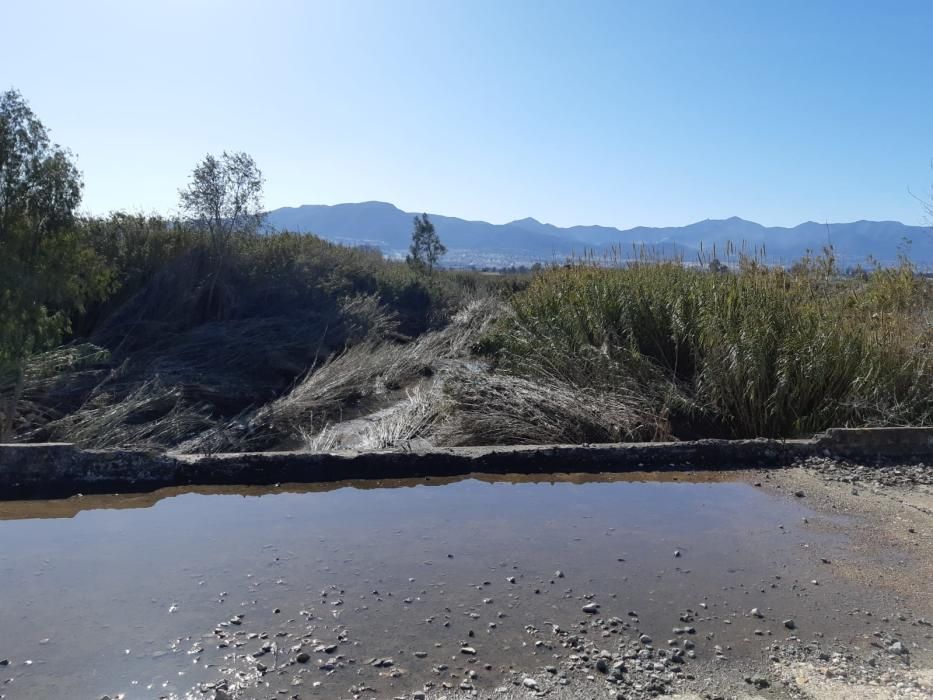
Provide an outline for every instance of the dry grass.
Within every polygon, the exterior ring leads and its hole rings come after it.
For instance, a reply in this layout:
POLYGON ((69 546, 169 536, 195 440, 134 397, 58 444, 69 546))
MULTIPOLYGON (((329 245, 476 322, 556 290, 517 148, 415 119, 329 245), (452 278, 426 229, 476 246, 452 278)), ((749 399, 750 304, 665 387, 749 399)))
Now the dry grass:
POLYGON ((406 398, 381 417, 367 426, 360 435, 356 447, 361 450, 375 450, 408 446, 416 439, 428 439, 447 415, 448 406, 438 382, 431 382, 424 386, 418 386, 407 392, 406 398))
POLYGON ((453 405, 452 416, 437 439, 445 444, 456 445, 587 443, 602 443, 666 439, 670 437, 666 426, 662 420, 644 408, 644 397, 634 391, 619 387, 606 391, 576 387, 555 377, 548 379, 534 379, 498 373, 460 370, 447 378, 445 389, 453 405))
POLYGON ((44 429, 53 439, 68 440, 90 449, 119 447, 147 449, 158 449, 177 444, 185 439, 213 428, 215 424, 202 408, 186 403, 179 387, 165 385, 158 380, 151 380, 135 388, 128 394, 117 400, 105 392, 98 393, 80 409, 46 425, 44 429))
POLYGON ((248 428, 239 445, 240 449, 267 449, 275 444, 314 450, 334 449, 339 446, 362 448, 372 445, 391 447, 423 435, 440 419, 441 403, 438 390, 419 387, 420 383, 442 371, 450 360, 464 357, 488 328, 502 308, 500 303, 487 299, 469 303, 453 317, 449 325, 441 330, 429 332, 412 342, 402 343, 373 339, 363 341, 308 372, 291 390, 262 407, 251 416, 248 428), (334 425, 363 416, 405 399, 406 403, 376 421, 348 445, 334 425))
MULTIPOLYGON (((93 390, 111 374, 110 354, 105 350, 92 344, 77 344, 62 347, 30 357, 25 365, 23 391, 18 414, 18 438, 26 441, 31 435, 42 431, 43 427, 78 409, 93 390)), ((0 383, 0 396, 13 388, 0 383)))

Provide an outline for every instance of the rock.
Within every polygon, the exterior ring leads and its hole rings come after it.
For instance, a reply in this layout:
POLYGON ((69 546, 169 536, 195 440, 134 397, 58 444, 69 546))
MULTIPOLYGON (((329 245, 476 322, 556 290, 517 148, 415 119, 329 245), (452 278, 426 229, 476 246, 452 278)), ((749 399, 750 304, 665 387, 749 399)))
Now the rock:
POLYGON ((534 679, 525 677, 522 682, 524 687, 533 690, 538 690, 538 684, 534 679))
POLYGON ((756 675, 746 679, 750 683, 758 689, 764 689, 770 687, 770 683, 769 679, 764 676, 760 675, 756 675))
POLYGON ((674 556, 675 558, 679 558, 681 555, 681 551, 679 550, 675 550, 674 552, 674 556))
POLYGON ((788 619, 783 621, 783 624, 787 629, 792 630, 796 629, 796 625, 794 620, 792 619, 788 619))
POLYGON ((214 690, 213 700, 233 700, 232 695, 227 691, 223 689, 219 688, 214 690))
POLYGON ((596 669, 600 672, 605 674, 609 672, 609 664, 606 658, 600 657, 596 662, 596 669))
POLYGON ((759 618, 763 618, 764 616, 757 607, 756 608, 752 608, 749 613, 752 616, 759 618))
POLYGON ((805 493, 801 490, 798 490, 794 492, 795 497, 801 498, 805 497, 805 493))
POLYGON ((415 691, 412 695, 412 700, 425 700, 426 696, 425 692, 421 691, 415 691))
POLYGON ((421 651, 415 651, 414 654, 415 657, 420 659, 425 658, 428 656, 427 652, 421 651))
POLYGON ((0 666, 8 666, 10 662, 9 659, 3 658, 5 659, 0 659, 0 666))
POLYGON ((592 603, 585 604, 582 608, 582 612, 590 614, 596 614, 599 610, 600 607, 599 604, 590 602, 592 603))
POLYGON ((507 582, 511 584, 515 584, 516 582, 516 578, 513 576, 507 577, 507 582))
POLYGON ((905 655, 909 653, 906 647, 899 641, 895 641, 887 647, 888 652, 898 655, 905 655))
POLYGON ((296 661, 303 664, 308 662, 310 659, 310 655, 306 652, 300 652, 296 657, 296 661))
POLYGON ((647 645, 651 644, 652 642, 652 638, 646 634, 642 634, 639 638, 639 640, 642 644, 647 645))
POLYGON ((477 652, 476 651, 473 647, 465 646, 461 647, 460 651, 462 654, 469 655, 473 655, 475 656, 477 652))
POLYGON ((557 570, 555 573, 555 577, 558 578, 564 578, 564 574, 561 570, 557 570))

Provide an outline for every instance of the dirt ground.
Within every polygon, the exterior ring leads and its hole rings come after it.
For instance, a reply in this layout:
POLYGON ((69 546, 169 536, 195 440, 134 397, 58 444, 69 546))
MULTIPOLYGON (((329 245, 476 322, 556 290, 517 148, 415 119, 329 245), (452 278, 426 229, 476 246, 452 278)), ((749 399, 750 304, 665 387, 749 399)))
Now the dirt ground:
MULTIPOLYGON (((832 562, 833 575, 845 577, 866 585, 892 589, 904 600, 905 614, 892 621, 909 630, 926 644, 917 644, 894 665, 885 670, 859 663, 862 678, 842 677, 835 671, 832 661, 789 661, 782 664, 781 675, 789 690, 799 692, 799 697, 821 700, 917 697, 933 697, 933 655, 929 641, 933 635, 933 468, 922 465, 891 465, 875 467, 842 463, 827 459, 813 459, 794 468, 757 473, 754 479, 764 489, 806 500, 808 506, 830 517, 814 526, 842 532, 848 537, 850 557, 832 562)), ((876 650, 886 649, 880 639, 871 641, 876 650)))

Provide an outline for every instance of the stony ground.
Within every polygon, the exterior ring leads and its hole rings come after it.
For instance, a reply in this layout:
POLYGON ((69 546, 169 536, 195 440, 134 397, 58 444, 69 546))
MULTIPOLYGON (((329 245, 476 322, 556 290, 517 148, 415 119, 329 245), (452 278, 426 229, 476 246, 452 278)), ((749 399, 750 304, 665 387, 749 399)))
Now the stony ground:
POLYGON ((925 464, 857 464, 828 458, 812 458, 790 469, 763 473, 757 484, 805 499, 816 509, 845 519, 833 526, 847 535, 853 553, 850 561, 834 561, 834 574, 865 583, 890 586, 903 596, 906 608, 891 617, 880 617, 868 647, 860 649, 830 649, 813 642, 799 642, 792 646, 775 646, 773 660, 777 678, 800 697, 818 700, 884 698, 933 698, 933 662, 929 642, 933 635, 933 467, 925 464), (924 642, 921 651, 904 640, 905 635, 924 642))

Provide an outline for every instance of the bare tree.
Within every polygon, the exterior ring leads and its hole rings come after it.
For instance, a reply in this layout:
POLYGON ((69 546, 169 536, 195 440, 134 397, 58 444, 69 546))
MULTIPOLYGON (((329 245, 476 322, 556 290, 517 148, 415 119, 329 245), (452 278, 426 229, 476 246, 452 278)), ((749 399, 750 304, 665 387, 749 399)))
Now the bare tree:
POLYGON ((262 190, 264 181, 261 172, 252 157, 244 152, 225 152, 218 158, 209 154, 193 169, 187 188, 179 190, 181 211, 198 225, 210 233, 212 241, 218 246, 233 232, 255 233, 262 222, 262 190))

